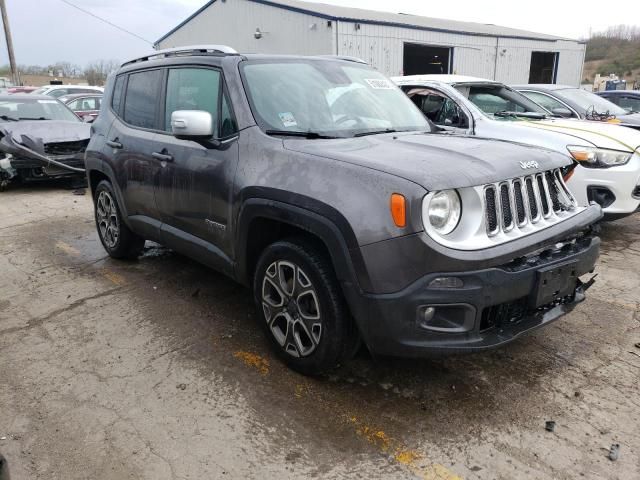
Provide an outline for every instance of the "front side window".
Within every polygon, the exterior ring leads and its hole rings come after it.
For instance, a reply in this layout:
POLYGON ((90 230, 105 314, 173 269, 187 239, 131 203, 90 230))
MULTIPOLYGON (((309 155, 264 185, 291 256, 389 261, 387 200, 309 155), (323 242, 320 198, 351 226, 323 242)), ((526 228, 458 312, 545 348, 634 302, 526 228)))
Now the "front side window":
POLYGON ((99 106, 97 102, 97 98, 93 97, 88 98, 79 98, 68 104, 68 107, 75 111, 83 111, 98 110, 99 106))
POLYGON ((430 131, 429 123, 403 92, 384 76, 365 65, 329 60, 296 59, 288 61, 264 61, 254 60, 241 63, 241 71, 254 117, 263 130, 272 132, 313 133, 342 137, 391 131, 430 131))
POLYGON ((624 96, 620 96, 619 102, 617 102, 619 106, 625 109, 629 109, 633 112, 640 112, 640 98, 636 97, 624 96))
POLYGON ((568 89, 557 90, 555 93, 560 99, 578 105, 588 115, 592 113, 601 114, 607 113, 611 115, 626 115, 628 112, 606 99, 590 92, 577 88, 572 88, 568 89))
POLYGON ((160 90, 162 75, 162 70, 149 70, 130 74, 124 104, 124 120, 131 125, 138 127, 150 129, 157 129, 157 123, 158 99, 160 90))
POLYGON ((469 86, 455 87, 462 93, 468 90, 468 99, 485 114, 498 119, 514 119, 507 115, 510 113, 533 113, 545 115, 549 113, 532 101, 523 95, 502 85, 473 85, 469 86))
POLYGON ((169 70, 167 84, 167 90, 165 106, 165 130, 171 132, 171 116, 173 112, 181 110, 199 110, 209 112, 213 117, 214 131, 217 131, 218 111, 218 105, 221 81, 220 71, 203 68, 177 68, 169 70))
POLYGON ((530 91, 521 92, 530 99, 547 109, 547 110, 552 111, 555 109, 566 109, 567 107, 562 103, 554 98, 542 93, 530 91))
POLYGON ((407 94, 414 103, 432 122, 438 125, 462 128, 468 127, 469 123, 467 117, 457 104, 452 99, 438 91, 434 91, 429 89, 416 88, 408 90, 407 94))

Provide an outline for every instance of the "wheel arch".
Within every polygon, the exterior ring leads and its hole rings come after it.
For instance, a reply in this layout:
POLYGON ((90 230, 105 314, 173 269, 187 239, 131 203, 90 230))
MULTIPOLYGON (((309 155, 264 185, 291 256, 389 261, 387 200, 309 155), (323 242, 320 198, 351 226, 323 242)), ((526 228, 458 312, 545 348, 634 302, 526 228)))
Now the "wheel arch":
POLYGON ((337 211, 330 206, 316 200, 286 192, 274 191, 275 196, 286 195, 288 201, 261 196, 248 198, 243 201, 238 215, 236 239, 236 277, 242 284, 251 285, 254 271, 260 253, 270 244, 280 239, 301 234, 317 241, 328 254, 337 277, 344 291, 346 287, 353 288, 360 293, 370 290, 371 284, 353 231, 345 218, 337 211))
POLYGON ((128 213, 127 206, 124 200, 120 187, 117 182, 115 174, 110 166, 103 161, 96 163, 86 161, 86 168, 88 184, 93 198, 95 197, 95 190, 100 182, 100 181, 105 180, 109 182, 115 194, 118 205, 124 221, 129 227, 128 213))

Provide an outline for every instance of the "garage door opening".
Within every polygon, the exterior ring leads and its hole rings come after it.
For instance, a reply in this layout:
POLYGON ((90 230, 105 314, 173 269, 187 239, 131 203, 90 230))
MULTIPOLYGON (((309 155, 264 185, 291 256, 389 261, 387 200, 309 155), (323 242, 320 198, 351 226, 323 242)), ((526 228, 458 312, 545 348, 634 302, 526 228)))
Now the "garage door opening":
POLYGON ((446 74, 451 73, 452 55, 452 48, 431 46, 418 44, 404 43, 404 62, 403 69, 404 75, 435 74, 446 74))
POLYGON ((529 84, 555 84, 557 75, 558 57, 559 56, 557 52, 532 52, 531 57, 529 84))

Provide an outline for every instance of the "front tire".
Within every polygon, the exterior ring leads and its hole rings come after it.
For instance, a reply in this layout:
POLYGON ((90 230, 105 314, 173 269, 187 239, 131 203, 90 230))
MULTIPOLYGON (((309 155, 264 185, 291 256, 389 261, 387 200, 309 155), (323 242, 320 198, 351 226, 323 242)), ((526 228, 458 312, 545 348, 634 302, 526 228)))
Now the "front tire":
POLYGON ((254 278, 254 293, 259 319, 265 330, 272 346, 278 355, 290 368, 307 375, 317 375, 335 368, 351 354, 357 334, 354 329, 352 320, 329 259, 313 244, 304 240, 293 239, 277 242, 266 248, 259 259, 254 278))
POLYGON ((95 191, 94 202, 95 219, 99 237, 103 246, 111 258, 122 259, 134 259, 138 257, 142 251, 145 243, 145 239, 132 232, 123 221, 120 208, 117 203, 115 194, 111 185, 108 181, 102 180, 98 185, 95 191))

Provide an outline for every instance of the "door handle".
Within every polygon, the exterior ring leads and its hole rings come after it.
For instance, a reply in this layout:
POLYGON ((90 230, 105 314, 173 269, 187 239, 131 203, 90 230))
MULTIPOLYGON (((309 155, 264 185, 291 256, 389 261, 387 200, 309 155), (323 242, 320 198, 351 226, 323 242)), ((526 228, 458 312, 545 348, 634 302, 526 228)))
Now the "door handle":
POLYGON ((158 160, 166 162, 173 162, 174 159, 172 155, 168 154, 166 150, 161 151, 163 152, 154 152, 152 153, 152 157, 158 160))
POLYGON ((106 141, 106 143, 109 147, 117 149, 121 149, 123 148, 123 144, 119 142, 119 140, 120 139, 116 138, 110 141, 106 141))

